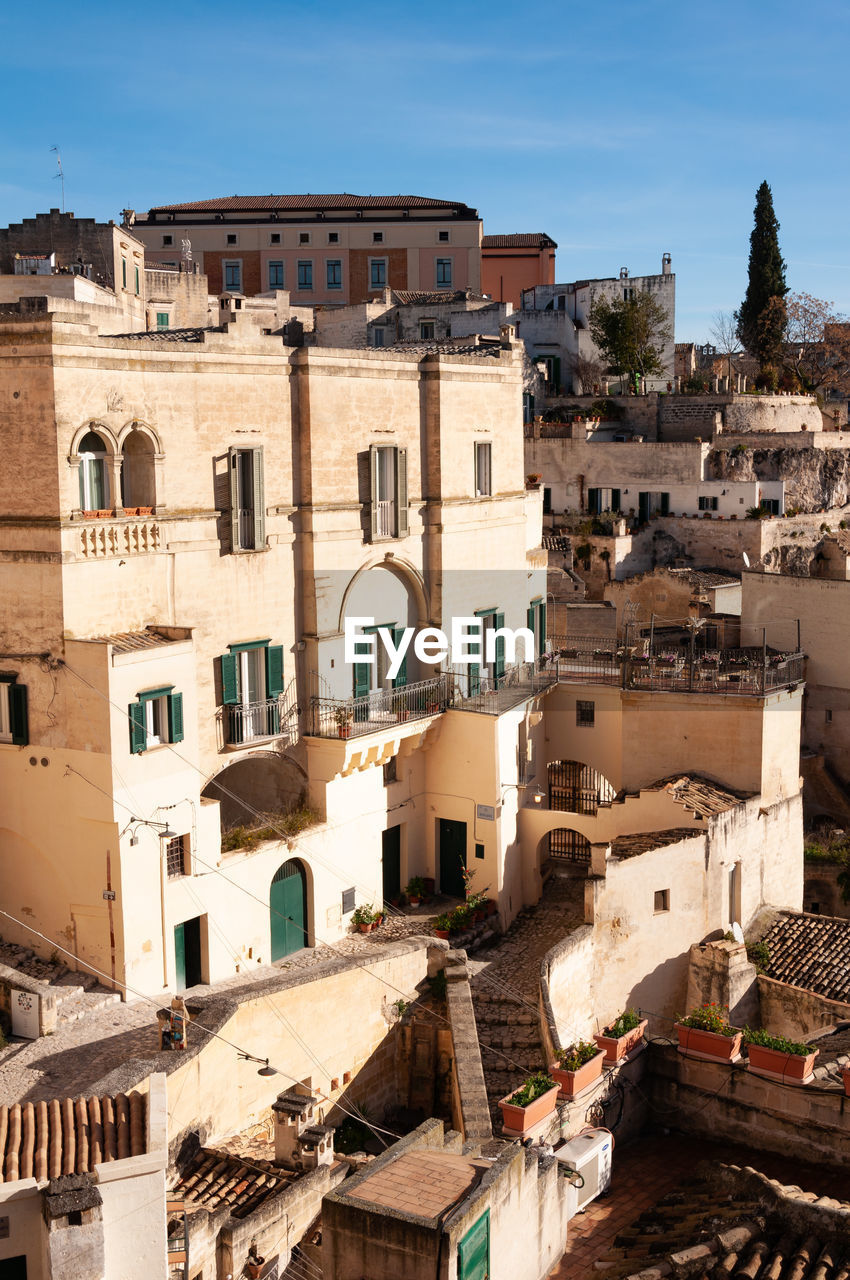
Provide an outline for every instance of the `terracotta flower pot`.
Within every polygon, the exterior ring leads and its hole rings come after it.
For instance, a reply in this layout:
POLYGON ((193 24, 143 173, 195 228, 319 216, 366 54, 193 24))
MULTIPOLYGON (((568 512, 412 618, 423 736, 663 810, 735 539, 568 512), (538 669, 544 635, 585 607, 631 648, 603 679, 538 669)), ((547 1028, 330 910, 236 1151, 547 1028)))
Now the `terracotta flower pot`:
POLYGON ((737 1031, 733 1037, 725 1036, 712 1032, 676 1024, 676 1030, 679 1042, 679 1051, 688 1056, 718 1061, 729 1062, 735 1061, 739 1057, 742 1033, 737 1031))
POLYGON ((756 1073, 765 1072, 780 1079, 785 1083, 803 1085, 812 1073, 815 1059, 818 1055, 818 1049, 805 1056, 790 1054, 784 1051, 750 1043, 747 1047, 748 1061, 748 1069, 756 1073))
POLYGON ((604 1053, 601 1048, 596 1055, 575 1071, 570 1071, 560 1067, 555 1062, 549 1066, 549 1074, 558 1083, 560 1091, 560 1098, 574 1098, 590 1086, 601 1077, 605 1059, 604 1053))
POLYGON ((338 725, 338 736, 342 739, 346 739, 350 738, 352 730, 351 725, 338 725))
POLYGON ((448 940, 450 934, 449 930, 445 929, 435 929, 434 932, 436 937, 441 939, 448 940))
POLYGON ((498 909, 498 905, 496 900, 491 898, 486 901, 486 913, 488 917, 495 915, 498 909))
POLYGON ((419 897, 409 896, 408 901, 409 906, 414 909, 419 907, 421 903, 421 899, 419 897))
POLYGON ((594 1034, 593 1039, 604 1052, 606 1065, 618 1062, 630 1052, 642 1039, 649 1020, 642 1020, 636 1027, 619 1037, 611 1037, 604 1034, 594 1034))
POLYGON ((365 934, 371 932, 373 927, 372 923, 361 922, 357 924, 360 932, 365 934))
POLYGON ((523 1108, 509 1102, 510 1094, 500 1100, 498 1104, 502 1112, 503 1126, 523 1136, 539 1122, 555 1111, 559 1089, 555 1086, 523 1108))

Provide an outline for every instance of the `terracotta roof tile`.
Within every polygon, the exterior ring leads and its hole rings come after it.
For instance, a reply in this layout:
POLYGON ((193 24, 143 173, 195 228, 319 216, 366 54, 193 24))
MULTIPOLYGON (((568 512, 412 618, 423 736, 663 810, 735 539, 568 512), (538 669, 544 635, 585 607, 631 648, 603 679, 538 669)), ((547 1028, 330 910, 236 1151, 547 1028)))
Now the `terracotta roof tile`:
POLYGON ((247 1161, 225 1150, 202 1147, 171 1190, 174 1195, 182 1195, 188 1210, 205 1209, 211 1213, 226 1208, 234 1218, 244 1218, 261 1204, 278 1194, 296 1179, 296 1174, 262 1159, 247 1161))
POLYGON ((479 1177, 481 1166, 467 1157, 443 1151, 416 1150, 404 1153, 362 1180, 347 1198, 390 1209, 395 1209, 421 1217, 434 1218, 461 1198, 479 1177))
POLYGON ((0 1106, 0 1183, 26 1178, 44 1181, 68 1174, 91 1172, 95 1165, 146 1153, 146 1096, 140 1093, 74 1099, 68 1098, 0 1106))
POLYGON ((704 833, 698 828, 673 828, 658 831, 619 836, 611 841, 611 856, 621 859, 636 856, 649 851, 671 845, 690 838, 699 836, 704 833))
POLYGON ((148 213, 173 212, 210 212, 223 211, 242 212, 263 211, 300 211, 426 208, 455 210, 472 217, 477 217, 477 211, 460 202, 413 195, 366 196, 347 193, 330 194, 302 194, 222 197, 161 206, 152 206, 148 213))
POLYGON ((766 972, 769 977, 796 987, 802 988, 836 1001, 850 1001, 850 920, 798 912, 783 911, 762 939, 769 949, 770 959, 766 972))
POLYGON ((716 815, 735 807, 748 797, 745 793, 736 793, 698 775, 673 775, 650 784, 642 790, 653 791, 665 789, 671 792, 674 800, 684 808, 705 817, 716 815))
POLYGON ((537 233, 517 233, 502 235, 483 235, 482 240, 482 249, 490 249, 520 247, 544 248, 546 247, 557 248, 557 243, 545 233, 539 232, 537 233))

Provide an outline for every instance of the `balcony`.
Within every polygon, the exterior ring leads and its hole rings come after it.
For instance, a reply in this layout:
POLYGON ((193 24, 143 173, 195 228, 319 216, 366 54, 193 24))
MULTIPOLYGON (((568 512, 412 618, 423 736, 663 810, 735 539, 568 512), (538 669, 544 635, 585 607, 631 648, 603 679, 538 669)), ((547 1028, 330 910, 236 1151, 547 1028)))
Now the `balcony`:
POLYGON ((313 736, 328 738, 354 738, 382 731, 401 722, 418 720, 443 712, 451 704, 453 685, 451 674, 445 673, 437 677, 398 688, 378 691, 350 699, 337 699, 314 696, 311 701, 311 725, 309 731, 313 736))
POLYGON ((255 702, 227 705, 221 708, 225 744, 229 746, 240 746, 272 738, 284 738, 291 744, 298 740, 298 708, 294 700, 294 680, 287 691, 275 698, 255 702))
POLYGON ((160 525, 158 520, 150 515, 115 517, 108 513, 101 517, 86 518, 85 523, 75 524, 74 533, 77 543, 74 553, 81 559, 86 560, 145 554, 163 549, 160 525))
POLYGON ((558 680, 557 665, 544 656, 533 662, 515 664, 499 678, 460 676, 455 677, 455 698, 454 705, 456 709, 497 716, 555 684, 558 680))
POLYGON ((609 639, 562 636, 554 638, 554 650, 550 660, 558 683, 602 684, 637 690, 709 693, 732 695, 762 696, 777 690, 799 685, 805 679, 805 655, 798 652, 777 651, 760 647, 707 649, 695 646, 686 650, 623 648, 609 639))
POLYGON ((396 529, 395 502, 391 500, 376 502, 376 537, 396 537, 396 529))

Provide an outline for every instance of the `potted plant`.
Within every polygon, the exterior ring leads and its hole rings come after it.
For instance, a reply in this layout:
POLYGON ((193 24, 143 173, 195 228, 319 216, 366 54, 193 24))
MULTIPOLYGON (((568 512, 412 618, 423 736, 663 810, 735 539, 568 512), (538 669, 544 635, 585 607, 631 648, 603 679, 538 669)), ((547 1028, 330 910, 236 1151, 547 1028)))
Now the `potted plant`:
POLYGON ((820 1051, 812 1045, 793 1041, 781 1036, 773 1036, 763 1030, 756 1030, 746 1027, 743 1034, 747 1048, 748 1070, 758 1074, 764 1074, 781 1079, 783 1083, 802 1085, 811 1077, 815 1059, 820 1051))
POLYGON ((258 1280, 262 1273, 265 1263, 265 1258, 255 1253, 249 1253, 244 1269, 247 1276, 252 1280, 258 1280))
POLYGON ((433 919, 433 927, 436 936, 443 939, 448 939, 451 931, 451 917, 449 912, 443 912, 433 919))
POLYGON ((539 1072, 528 1077, 519 1089, 500 1100, 498 1104, 502 1112, 503 1127, 521 1136, 525 1136, 535 1125, 553 1113, 556 1107, 559 1088, 558 1083, 545 1073, 539 1072))
POLYGON ((602 1049, 592 1042, 579 1041, 559 1054, 555 1062, 550 1065, 550 1074, 560 1087, 560 1097, 574 1098, 601 1077, 605 1055, 602 1049))
POLYGON ((345 739, 350 738, 352 729, 353 715, 350 707, 346 706, 337 706, 333 712, 333 717, 338 729, 338 734, 340 738, 345 739))
POLYGON ((529 490, 535 490, 539 489, 541 478, 541 474, 535 473, 531 473, 526 476, 526 488, 529 490))
POLYGON ((414 876, 409 881, 405 889, 405 894, 411 907, 415 908, 419 906, 424 895, 424 882, 422 877, 418 876, 414 876))
POLYGON ((357 907, 352 914, 352 923, 357 926, 361 933, 369 933, 374 926, 375 920, 375 914, 371 906, 363 904, 357 907))
POLYGON ((685 1017, 679 1019, 675 1026, 679 1042, 679 1051, 688 1056, 728 1062, 737 1061, 740 1056, 742 1031, 731 1026, 728 1021, 728 1010, 714 1001, 695 1008, 685 1017))
POLYGON ((605 1053, 605 1065, 617 1063, 630 1052, 633 1047, 641 1041, 648 1022, 633 1009, 629 1009, 619 1015, 610 1026, 604 1028, 602 1033, 593 1035, 594 1041, 605 1053))
POLYGON ((467 903, 463 903, 455 907, 450 914, 450 926, 452 932, 460 932, 468 928, 471 922, 471 912, 467 903))

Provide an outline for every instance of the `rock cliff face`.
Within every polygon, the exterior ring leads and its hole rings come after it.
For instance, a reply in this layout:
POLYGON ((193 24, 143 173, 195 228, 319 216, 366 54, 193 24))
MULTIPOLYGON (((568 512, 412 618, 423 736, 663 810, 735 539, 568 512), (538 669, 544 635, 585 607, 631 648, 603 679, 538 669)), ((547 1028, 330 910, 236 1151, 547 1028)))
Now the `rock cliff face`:
POLYGON ((804 512, 824 511, 850 504, 850 452, 842 449, 804 449, 779 447, 758 449, 712 449, 707 458, 707 474, 710 479, 736 481, 760 480, 767 481, 784 480, 786 487, 785 509, 795 507, 804 512))

